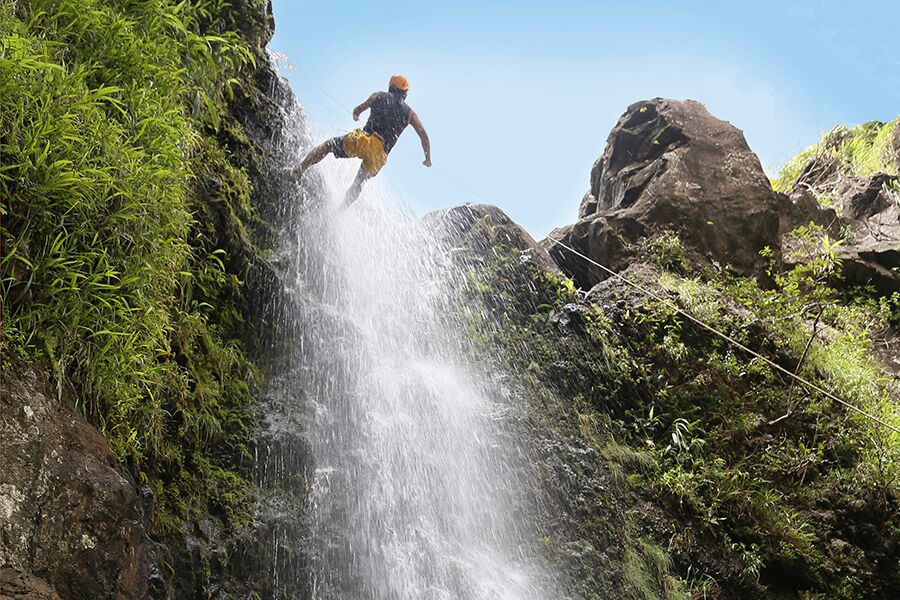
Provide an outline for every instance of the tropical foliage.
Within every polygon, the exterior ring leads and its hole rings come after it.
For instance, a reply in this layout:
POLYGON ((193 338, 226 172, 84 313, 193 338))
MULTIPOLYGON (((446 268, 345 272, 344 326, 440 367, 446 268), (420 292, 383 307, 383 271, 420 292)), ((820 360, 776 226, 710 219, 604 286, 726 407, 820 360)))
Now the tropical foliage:
POLYGON ((160 524, 172 526, 190 510, 214 510, 238 523, 244 516, 245 482, 229 470, 246 442, 247 410, 255 370, 240 347, 239 280, 226 269, 226 250, 218 246, 200 216, 210 202, 234 204, 232 228, 250 217, 247 175, 231 165, 215 134, 227 118, 227 101, 253 70, 255 53, 236 31, 231 5, 221 0, 32 0, 0 3, 0 177, 2 332, 4 360, 37 361, 52 373, 59 398, 72 403, 107 436, 114 452, 157 488, 160 524), (224 173, 225 188, 212 197, 203 184, 210 172, 224 173))
MULTIPOLYGON (((553 430, 570 444, 585 444, 602 456, 618 489, 612 494, 598 484, 565 491, 589 515, 574 531, 560 526, 558 517, 544 524, 552 530, 544 542, 559 569, 581 583, 609 566, 610 556, 590 554, 586 549, 599 543, 621 566, 627 591, 639 598, 754 598, 784 588, 807 598, 877 598, 900 584, 890 550, 900 537, 900 435, 809 388, 685 318, 681 309, 894 427, 900 427, 897 384, 875 357, 875 344, 886 331, 894 309, 892 299, 849 299, 830 284, 840 280, 839 242, 812 225, 795 230, 790 271, 771 273, 773 285, 762 287, 754 280, 721 273, 692 274, 677 236, 666 233, 645 243, 646 262, 627 273, 658 299, 614 281, 585 295, 565 280, 526 263, 486 227, 477 228, 472 237, 488 241, 493 258, 470 272, 468 292, 493 305, 502 328, 476 322, 473 328, 486 347, 506 347, 506 359, 519 374, 543 429, 553 430), (616 503, 627 505, 624 537, 607 525, 617 519, 616 503)), ((584 481, 590 481, 581 452, 572 461, 560 450, 552 461, 562 461, 584 481)), ((587 584, 574 597, 594 597, 587 584)))
POLYGON ((772 183, 774 189, 787 193, 796 185, 804 170, 814 166, 835 176, 870 177, 877 174, 900 175, 900 117, 890 122, 885 123, 874 121, 851 128, 839 126, 824 134, 819 142, 806 148, 782 167, 781 171, 772 183))

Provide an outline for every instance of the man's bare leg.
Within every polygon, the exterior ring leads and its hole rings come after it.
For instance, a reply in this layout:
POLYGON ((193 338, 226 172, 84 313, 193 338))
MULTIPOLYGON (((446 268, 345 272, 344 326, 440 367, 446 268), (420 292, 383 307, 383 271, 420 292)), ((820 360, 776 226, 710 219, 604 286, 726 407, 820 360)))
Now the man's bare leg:
POLYGON ((339 208, 339 211, 344 209, 357 200, 366 181, 372 177, 365 169, 361 165, 353 182, 347 191, 343 202, 339 208))
POLYGON ((325 158, 329 154, 333 152, 333 147, 331 139, 326 141, 312 149, 302 160, 297 166, 293 167, 293 170, 299 177, 310 167, 316 164, 325 158))

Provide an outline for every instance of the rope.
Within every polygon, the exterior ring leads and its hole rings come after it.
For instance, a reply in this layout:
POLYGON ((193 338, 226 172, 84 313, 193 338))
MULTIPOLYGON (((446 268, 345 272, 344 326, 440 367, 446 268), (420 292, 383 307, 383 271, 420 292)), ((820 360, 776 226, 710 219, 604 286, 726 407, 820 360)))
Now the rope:
POLYGON ((552 236, 548 236, 548 239, 589 263, 598 267, 610 275, 637 289, 646 295, 673 308, 676 312, 743 351, 761 360, 773 368, 855 412, 899 434, 900 429, 842 399, 830 392, 801 376, 792 372, 750 348, 726 334, 709 325, 678 306, 670 299, 661 297, 638 283, 632 281, 574 249, 552 236))
MULTIPOLYGON (((646 295, 671 307, 679 314, 743 351, 761 360, 770 366, 843 406, 899 434, 900 428, 894 426, 864 410, 859 408, 801 376, 788 370, 726 334, 709 325, 681 308, 668 298, 663 298, 644 287, 624 277, 618 273, 586 256, 555 238, 548 235, 548 239, 589 263, 601 269, 610 275, 637 289, 646 295)), ((490 203, 490 199, 438 168, 437 170, 447 179, 463 189, 490 203)), ((352 111, 307 76, 307 80, 322 93, 352 116, 352 111)))
MULTIPOLYGON (((304 69, 300 69, 299 72, 303 79, 304 79, 321 93, 328 98, 338 107, 342 109, 348 114, 352 116, 352 110, 322 87, 313 79, 308 74, 304 69)), ((460 188, 489 203, 492 201, 485 196, 473 189, 438 166, 432 164, 432 169, 437 172, 446 179, 460 188)), ((395 184, 395 188, 400 189, 395 184)))

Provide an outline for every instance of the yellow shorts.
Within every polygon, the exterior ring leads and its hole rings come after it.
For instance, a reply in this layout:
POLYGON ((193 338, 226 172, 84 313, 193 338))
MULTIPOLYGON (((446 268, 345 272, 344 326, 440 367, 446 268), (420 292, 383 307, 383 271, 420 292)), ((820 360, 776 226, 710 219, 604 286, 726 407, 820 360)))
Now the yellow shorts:
POLYGON ((363 162, 363 167, 370 176, 374 176, 383 168, 387 161, 387 154, 384 149, 383 139, 376 134, 368 134, 361 129, 357 129, 345 135, 334 138, 332 142, 334 155, 339 158, 347 158, 354 157, 361 158, 363 162))

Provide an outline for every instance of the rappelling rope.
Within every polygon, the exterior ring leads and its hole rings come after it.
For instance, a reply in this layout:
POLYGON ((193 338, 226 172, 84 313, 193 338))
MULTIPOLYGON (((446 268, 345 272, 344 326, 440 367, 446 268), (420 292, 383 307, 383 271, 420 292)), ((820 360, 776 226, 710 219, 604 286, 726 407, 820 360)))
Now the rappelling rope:
POLYGON ((591 264, 640 291, 646 295, 673 308, 676 312, 743 351, 761 360, 770 366, 829 398, 834 401, 900 434, 900 429, 892 425, 864 410, 859 408, 801 376, 785 368, 703 321, 682 309, 670 299, 661 297, 650 290, 616 272, 572 248, 554 237, 548 236, 551 241, 591 264))
MULTIPOLYGON (((352 116, 352 110, 325 89, 314 80, 308 76, 305 70, 299 70, 301 77, 322 94, 333 102, 336 106, 340 108, 348 114, 352 116)), ((488 198, 468 186, 438 166, 432 164, 432 168, 439 173, 446 179, 463 189, 472 194, 479 197, 489 203, 491 202, 488 198)))
MULTIPOLYGON (((899 434, 900 428, 893 425, 839 397, 796 373, 792 372, 703 321, 681 308, 672 300, 658 295, 572 248, 554 237, 548 236, 551 241, 591 264, 640 291, 650 297, 671 307, 679 314, 743 351, 759 359, 775 369, 825 396, 843 406, 899 434)), ((436 170, 447 179, 463 189, 490 203, 490 199, 437 167, 436 170)), ((352 111, 314 81, 307 77, 306 79, 316 88, 337 105, 352 115, 352 111)))

